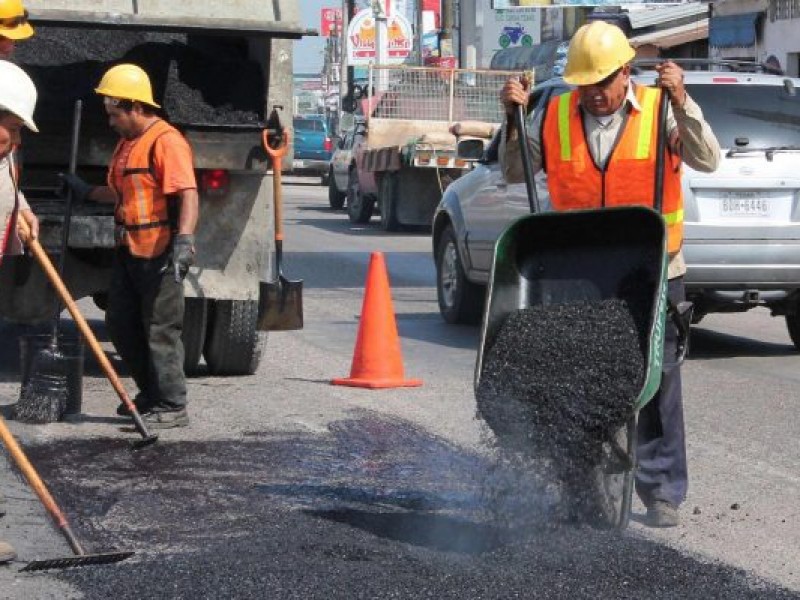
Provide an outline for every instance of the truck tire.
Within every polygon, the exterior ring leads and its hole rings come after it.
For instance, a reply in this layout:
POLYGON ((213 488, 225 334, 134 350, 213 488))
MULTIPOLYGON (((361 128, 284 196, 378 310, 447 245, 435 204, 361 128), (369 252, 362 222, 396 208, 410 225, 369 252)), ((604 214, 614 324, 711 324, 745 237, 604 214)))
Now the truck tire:
POLYGON ((206 336, 208 319, 208 301, 203 298, 186 298, 185 301, 182 339, 184 350, 184 371, 187 376, 192 376, 198 374, 198 368, 203 351, 206 336))
POLYGON ((390 232, 399 231, 400 225, 397 216, 396 199, 397 201, 397 175, 391 172, 386 172, 381 179, 378 196, 378 201, 380 209, 380 218, 381 228, 385 231, 390 232))
POLYGON ((485 286, 470 282, 466 277, 457 246, 455 233, 451 225, 447 225, 442 234, 437 247, 436 258, 436 271, 437 295, 440 313, 446 322, 452 324, 478 324, 482 318, 485 300, 485 286))
POLYGON ((208 330, 203 351, 210 375, 252 375, 257 371, 266 337, 257 331, 258 301, 218 300, 211 305, 208 330))
POLYGON ((328 177, 328 196, 330 208, 334 210, 341 210, 344 206, 346 195, 347 194, 339 191, 331 168, 328 177))
POLYGON ((348 176, 347 201, 347 211, 349 220, 353 223, 364 224, 370 221, 374 208, 374 197, 361 193, 356 168, 351 166, 348 176))

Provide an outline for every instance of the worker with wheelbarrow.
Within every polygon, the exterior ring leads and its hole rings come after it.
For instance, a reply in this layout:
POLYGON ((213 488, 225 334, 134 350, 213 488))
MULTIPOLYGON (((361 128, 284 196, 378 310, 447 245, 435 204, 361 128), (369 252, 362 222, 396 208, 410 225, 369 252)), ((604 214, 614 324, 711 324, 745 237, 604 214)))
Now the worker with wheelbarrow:
MULTIPOLYGON (((659 120, 660 93, 652 88, 631 83, 631 62, 636 53, 621 30, 613 24, 597 21, 580 27, 570 42, 564 80, 577 89, 552 99, 528 129, 531 171, 546 170, 551 206, 557 211, 639 205, 654 207, 661 205, 667 235, 669 300, 676 306, 685 300, 683 277, 686 269, 681 250, 683 238, 683 203, 681 187, 681 161, 702 172, 712 172, 719 166, 720 146, 699 108, 684 89, 682 69, 668 59, 657 67, 659 89, 670 97, 666 112, 666 144, 661 198, 656 198, 658 136, 652 135, 659 120)), ((677 353, 678 335, 676 324, 668 321, 665 337, 663 371, 659 392, 641 410, 638 417, 636 491, 647 508, 646 522, 653 527, 670 527, 679 524, 678 508, 685 499, 688 483, 680 368, 677 353)), ((531 82, 512 78, 506 82, 500 95, 508 116, 501 138, 500 157, 505 180, 513 184, 524 180, 515 116, 518 105, 527 106, 531 82)))

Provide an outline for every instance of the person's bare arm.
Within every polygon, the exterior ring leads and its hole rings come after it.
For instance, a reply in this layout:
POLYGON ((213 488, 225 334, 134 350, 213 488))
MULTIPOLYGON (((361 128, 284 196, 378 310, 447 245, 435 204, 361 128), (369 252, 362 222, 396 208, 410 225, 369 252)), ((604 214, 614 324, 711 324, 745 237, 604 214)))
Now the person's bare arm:
POLYGON ((199 196, 196 189, 187 189, 179 191, 176 195, 179 197, 180 211, 180 216, 178 226, 178 234, 194 234, 198 220, 199 210, 199 196))

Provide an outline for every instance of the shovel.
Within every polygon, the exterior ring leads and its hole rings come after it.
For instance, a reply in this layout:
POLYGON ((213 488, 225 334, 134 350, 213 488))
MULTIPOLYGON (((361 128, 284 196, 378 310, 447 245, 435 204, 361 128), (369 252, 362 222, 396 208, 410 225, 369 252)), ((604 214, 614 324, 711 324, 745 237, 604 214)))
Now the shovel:
POLYGON ((157 441, 158 436, 150 433, 140 415, 135 405, 128 395, 122 383, 102 349, 94 334, 76 304, 38 240, 30 238, 30 231, 24 219, 19 219, 20 227, 28 241, 26 242, 59 296, 72 316, 74 321, 84 338, 88 342, 95 357, 123 403, 128 409, 133 418, 136 429, 143 438, 133 444, 137 448, 149 445, 157 441))
POLYGON ((0 438, 17 465, 44 506, 47 510, 66 539, 75 555, 70 557, 35 561, 31 562, 20 570, 25 571, 35 571, 49 569, 113 563, 124 560, 133 555, 134 551, 129 551, 95 554, 87 554, 73 533, 68 522, 45 485, 6 425, 5 421, 0 415, 0 438))
POLYGON ((282 142, 276 149, 269 146, 268 133, 265 129, 263 133, 263 147, 272 160, 274 189, 275 248, 277 279, 272 282, 261 282, 260 287, 258 330, 263 331, 280 331, 303 329, 302 280, 289 280, 282 273, 282 249, 283 239, 282 216, 282 157, 286 154, 289 143, 288 131, 284 130, 282 136, 282 142))

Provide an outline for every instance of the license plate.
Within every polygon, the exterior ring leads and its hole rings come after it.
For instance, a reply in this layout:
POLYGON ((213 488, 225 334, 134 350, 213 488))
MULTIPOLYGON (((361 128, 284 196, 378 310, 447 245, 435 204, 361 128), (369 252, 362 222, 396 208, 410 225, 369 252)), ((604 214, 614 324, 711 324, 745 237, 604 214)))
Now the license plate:
POLYGON ((760 197, 754 192, 725 192, 721 199, 720 213, 724 217, 770 217, 770 204, 769 199, 760 197))
POLYGON ((301 169, 305 167, 305 161, 297 159, 293 159, 293 168, 297 169, 301 169))

